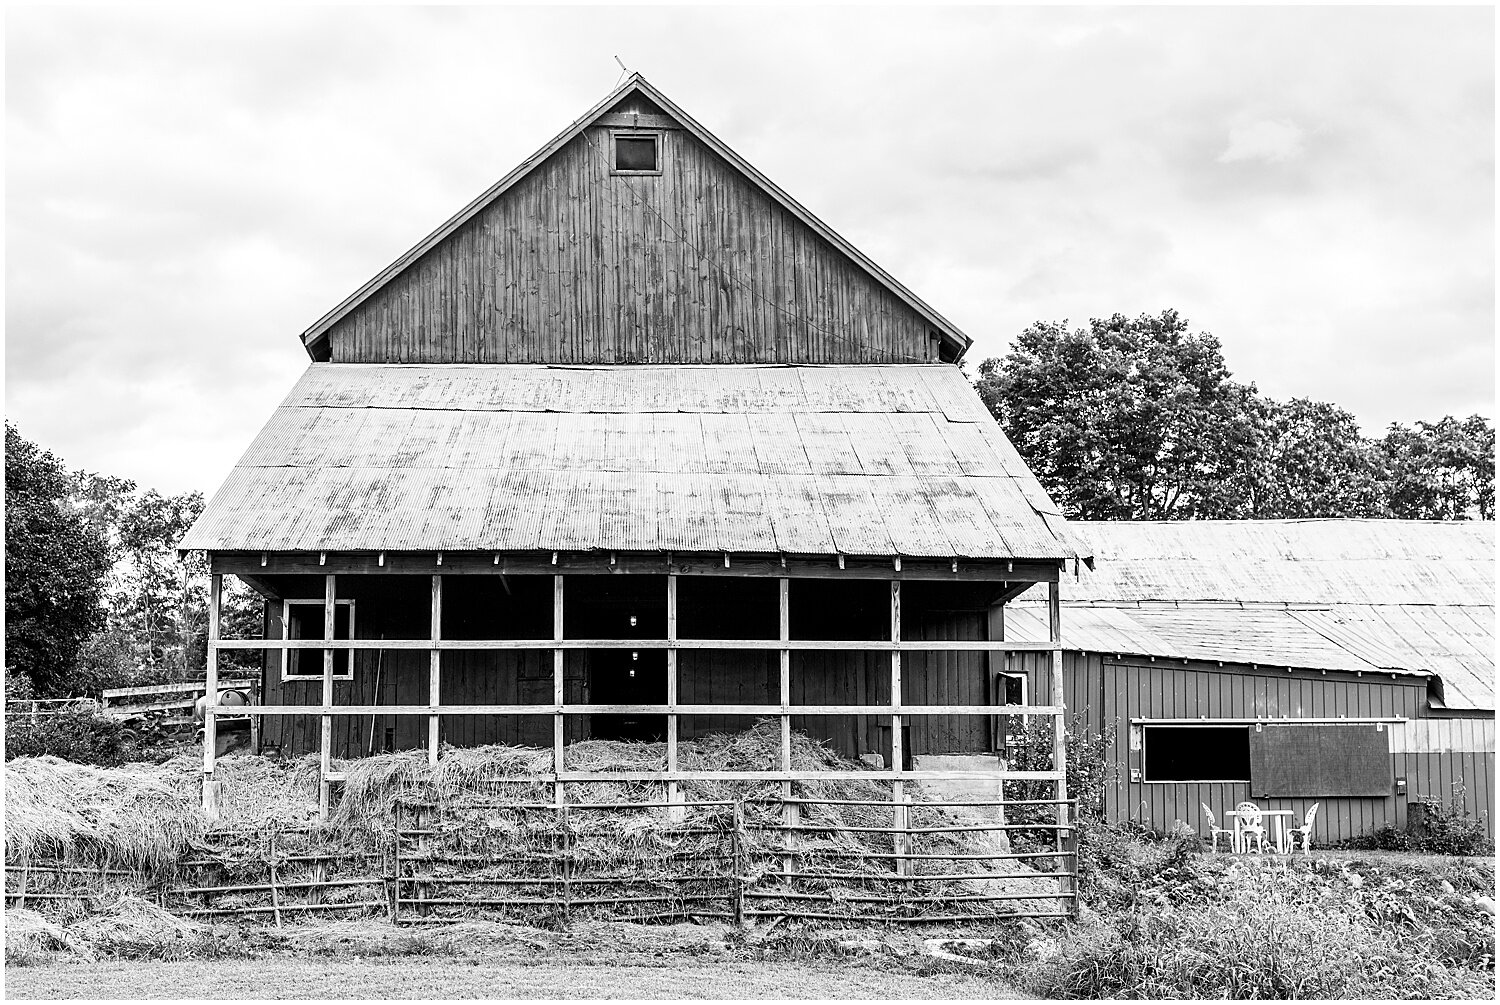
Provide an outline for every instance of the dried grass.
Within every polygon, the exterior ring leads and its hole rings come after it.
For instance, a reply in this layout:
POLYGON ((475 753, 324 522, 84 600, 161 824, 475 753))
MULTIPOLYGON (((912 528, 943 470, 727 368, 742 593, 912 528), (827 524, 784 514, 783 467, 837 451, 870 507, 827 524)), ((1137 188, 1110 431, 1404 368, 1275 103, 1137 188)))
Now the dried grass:
POLYGON ((4 941, 5 963, 9 965, 28 965, 45 962, 70 952, 92 959, 85 947, 79 945, 58 925, 31 909, 11 908, 4 911, 4 941))
POLYGON ((46 755, 34 758, 18 758, 5 764, 5 852, 7 862, 29 862, 50 859, 148 871, 169 871, 189 844, 201 838, 206 826, 195 800, 185 799, 182 782, 168 766, 128 765, 111 769, 78 764, 46 755))
POLYGON ((202 953, 211 931, 210 925, 175 915, 151 902, 132 895, 122 895, 101 912, 87 917, 69 926, 65 931, 78 944, 88 947, 94 956, 171 960, 191 958, 202 953))
MULTIPOLYGON (((850 856, 894 851, 891 834, 857 829, 890 827, 889 783, 873 778, 796 782, 793 793, 807 799, 870 800, 877 805, 806 804, 799 811, 809 829, 792 836, 756 824, 779 823, 782 783, 724 779, 681 783, 686 809, 620 805, 664 800, 664 782, 627 780, 569 784, 566 823, 558 813, 520 808, 552 803, 551 750, 494 745, 446 749, 435 766, 419 750, 337 762, 348 780, 327 824, 316 823, 317 757, 285 761, 242 755, 220 760, 222 818, 211 826, 198 811, 201 763, 186 754, 160 765, 95 768, 49 758, 19 759, 6 764, 6 857, 12 863, 59 860, 138 870, 157 880, 173 880, 189 859, 217 862, 215 886, 264 883, 272 834, 278 854, 380 852, 390 844, 397 801, 428 800, 442 809, 428 818, 437 857, 470 855, 495 864, 491 869, 472 862, 434 863, 435 884, 444 876, 551 877, 566 857, 570 875, 605 881, 589 888, 588 897, 711 892, 724 900, 703 909, 726 909, 733 892, 729 805, 691 805, 747 801, 737 848, 751 878, 776 873, 783 862, 781 842, 792 841, 799 870, 857 874, 857 880, 812 881, 814 890, 860 890, 885 877, 875 888, 892 891, 889 861, 850 856), (582 805, 610 804, 604 811, 582 805)), ((678 763, 686 771, 768 771, 780 767, 780 723, 764 719, 745 731, 681 742, 678 763)), ((604 773, 659 771, 665 764, 665 744, 591 740, 565 747, 566 769, 604 773)), ((914 871, 1009 873, 1018 879, 944 883, 944 894, 1007 890, 1056 897, 1056 885, 1015 860, 917 863, 914 871)), ((855 767, 818 741, 794 733, 791 760, 797 771, 847 771, 855 767)), ((912 852, 1004 851, 989 834, 913 835, 912 852)), ((929 805, 920 786, 910 783, 915 825, 973 822, 972 812, 929 805)), ((511 895, 492 888, 468 886, 462 895, 484 899, 511 895)), ((548 904, 529 911, 528 920, 550 922, 558 910, 548 904)), ((690 902, 668 899, 657 910, 693 914, 690 902)), ((556 891, 541 883, 513 895, 542 898, 556 891)), ((332 899, 368 898, 369 892, 351 887, 332 899)), ((305 865, 281 872, 282 883, 291 880, 305 865)))

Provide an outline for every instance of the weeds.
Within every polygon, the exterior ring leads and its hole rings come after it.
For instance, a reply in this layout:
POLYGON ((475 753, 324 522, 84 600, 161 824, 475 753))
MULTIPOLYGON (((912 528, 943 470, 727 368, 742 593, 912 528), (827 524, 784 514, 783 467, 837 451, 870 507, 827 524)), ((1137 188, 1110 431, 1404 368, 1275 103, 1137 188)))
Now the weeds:
POLYGON ((1035 995, 1061 998, 1490 998, 1494 988, 1493 920, 1476 905, 1475 894, 1493 895, 1493 865, 1474 862, 1415 862, 1324 857, 1287 862, 1194 854, 1191 834, 1155 835, 1138 826, 1091 827, 1082 842, 1080 887, 1095 910, 1062 938, 1037 940, 1015 964, 1014 978, 1035 995))

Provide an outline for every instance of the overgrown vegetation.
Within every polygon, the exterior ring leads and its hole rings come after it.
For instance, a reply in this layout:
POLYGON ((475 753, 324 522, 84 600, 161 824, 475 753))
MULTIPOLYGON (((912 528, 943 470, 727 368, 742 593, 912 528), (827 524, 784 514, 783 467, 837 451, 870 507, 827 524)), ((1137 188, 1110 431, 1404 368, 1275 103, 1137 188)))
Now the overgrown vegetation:
POLYGON ((49 756, 80 764, 103 766, 119 765, 133 759, 138 750, 123 725, 118 720, 84 711, 71 711, 39 716, 34 721, 20 716, 11 717, 7 722, 5 734, 5 759, 49 756))
POLYGON ((1386 860, 1333 855, 1285 860, 1197 854, 1198 837, 1187 830, 1159 836, 1137 826, 1094 826, 1084 846, 1080 880, 1086 907, 1079 924, 1053 937, 1041 937, 1012 959, 1013 975, 1029 992, 1052 998, 1234 998, 1409 999, 1493 997, 1494 990, 1493 920, 1477 899, 1494 895, 1494 860, 1386 860))
POLYGON ((1445 804, 1435 796, 1421 796, 1407 804, 1409 821, 1420 813, 1420 825, 1398 828, 1388 825, 1344 842, 1344 848, 1367 850, 1410 851, 1446 855, 1469 856, 1494 854, 1494 848, 1489 839, 1484 821, 1468 815, 1464 799, 1465 791, 1463 785, 1454 785, 1449 803, 1445 804))

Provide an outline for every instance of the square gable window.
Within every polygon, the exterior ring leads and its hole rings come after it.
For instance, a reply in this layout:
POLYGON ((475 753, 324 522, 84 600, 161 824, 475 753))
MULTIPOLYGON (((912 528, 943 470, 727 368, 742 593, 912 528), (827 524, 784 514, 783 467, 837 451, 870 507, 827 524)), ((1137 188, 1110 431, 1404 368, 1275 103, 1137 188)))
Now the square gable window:
POLYGON ((657 175, 661 174, 660 145, 660 133, 614 133, 613 141, 612 174, 657 175))

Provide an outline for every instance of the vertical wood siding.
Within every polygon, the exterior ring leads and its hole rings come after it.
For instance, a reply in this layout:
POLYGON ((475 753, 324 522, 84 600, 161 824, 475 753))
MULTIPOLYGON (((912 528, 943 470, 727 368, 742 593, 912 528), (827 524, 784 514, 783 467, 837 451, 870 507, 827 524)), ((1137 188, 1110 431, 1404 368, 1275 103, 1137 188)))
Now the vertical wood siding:
POLYGON ((616 176, 609 173, 609 130, 587 130, 329 330, 333 362, 462 363, 857 363, 929 361, 928 327, 921 317, 685 131, 663 130, 660 176, 616 176))
MULTIPOLYGON (((1493 719, 1425 720, 1425 685, 1420 678, 1399 679, 1310 672, 1286 673, 1179 661, 1113 660, 1096 653, 1067 653, 1064 667, 1069 715, 1113 736, 1112 757, 1114 769, 1105 794, 1106 819, 1135 819, 1164 830, 1180 820, 1202 833, 1207 831, 1201 804, 1206 804, 1224 825, 1224 813, 1252 795, 1246 783, 1131 783, 1130 768, 1142 765, 1128 747, 1131 718, 1253 717, 1266 716, 1297 718, 1403 716, 1413 720, 1408 730, 1390 726, 1393 776, 1408 779, 1407 793, 1383 798, 1296 798, 1256 800, 1266 809, 1292 809, 1298 824, 1314 801, 1321 803, 1314 839, 1325 842, 1361 835, 1383 826, 1405 827, 1407 805, 1421 794, 1451 800, 1455 782, 1462 785, 1466 811, 1484 820, 1493 838, 1495 759, 1493 719)), ((1009 670, 1026 669, 1035 703, 1051 700, 1045 654, 1012 654, 1009 670)))

